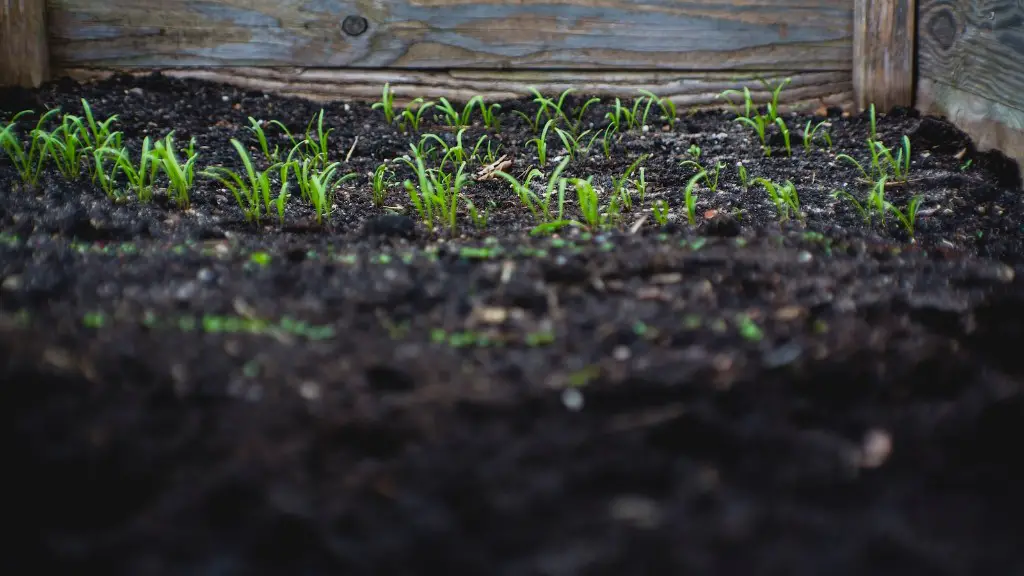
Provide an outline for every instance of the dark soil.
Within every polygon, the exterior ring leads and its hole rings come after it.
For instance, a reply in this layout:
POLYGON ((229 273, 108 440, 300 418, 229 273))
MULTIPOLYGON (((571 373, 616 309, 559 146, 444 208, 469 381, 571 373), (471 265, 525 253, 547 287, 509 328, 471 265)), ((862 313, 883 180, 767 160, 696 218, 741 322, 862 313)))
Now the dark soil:
MULTIPOLYGON (((74 183, 47 169, 38 189, 25 189, 8 161, 0 161, 0 403, 4 461, 5 573, 173 575, 336 574, 580 575, 757 574, 800 575, 1023 574, 1024 468, 1014 464, 1024 425, 1020 347, 1024 314, 1022 200, 1017 168, 998 154, 979 154, 962 134, 940 120, 896 110, 879 118, 878 135, 892 145, 908 134, 913 148, 912 182, 888 192, 895 206, 923 194, 914 242, 893 218, 870 226, 829 192, 840 187, 863 196, 856 170, 834 158, 840 151, 865 158, 868 117, 832 115, 834 148, 805 151, 796 134, 791 158, 775 139, 772 157, 727 113, 682 111, 674 129, 627 133, 606 160, 598 145, 566 170, 605 189, 640 153, 646 153, 647 200, 610 229, 531 236, 534 221, 502 180, 471 183, 465 191, 477 207, 494 205, 482 231, 462 220, 459 236, 429 232, 408 214, 371 205, 369 174, 379 163, 407 152, 410 139, 363 103, 326 105, 332 157, 360 177, 343 185, 328 225, 316 227, 309 208, 293 198, 284 222, 246 223, 229 193, 199 177, 187 211, 158 195, 151 204, 112 202, 87 179, 74 183), (678 164, 693 143, 702 148, 702 161, 725 161, 718 193, 699 189, 695 227, 684 216, 682 190, 694 171, 678 164), (805 217, 782 222, 762 187, 741 187, 734 164, 740 160, 755 175, 796 184, 805 217), (673 222, 659 227, 649 213, 658 198, 672 206, 673 222)), ((253 143, 245 118, 276 119, 301 133, 320 105, 157 75, 81 86, 68 81, 0 99, 0 126, 20 108, 60 106, 79 115, 84 97, 99 118, 117 114, 127 143, 137 148, 143 135, 196 137, 201 166, 238 164, 228 139, 253 143)), ((525 123, 509 111, 535 109, 525 100, 504 103, 500 140, 518 176, 537 161, 525 123)), ((395 183, 384 205, 408 206, 404 188, 395 183)), ((608 105, 591 106, 586 121, 601 122, 608 105)), ((430 120, 423 130, 452 134, 430 120)), ((808 117, 785 118, 801 130, 808 117)), ((563 153, 552 134, 551 157, 563 153)))

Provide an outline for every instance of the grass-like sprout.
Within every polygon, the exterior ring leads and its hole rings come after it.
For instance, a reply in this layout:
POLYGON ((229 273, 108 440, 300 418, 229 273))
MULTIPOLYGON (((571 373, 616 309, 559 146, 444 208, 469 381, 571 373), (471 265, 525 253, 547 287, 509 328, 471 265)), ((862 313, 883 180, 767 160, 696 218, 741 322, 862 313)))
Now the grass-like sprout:
POLYGON ((404 132, 418 132, 420 128, 424 114, 436 104, 432 101, 427 101, 422 98, 416 98, 406 107, 402 110, 401 115, 400 129, 404 132))
POLYGON ((569 157, 574 160, 580 151, 585 152, 589 150, 589 146, 594 142, 593 137, 588 145, 583 145, 582 141, 590 131, 590 129, 578 135, 555 127, 554 130, 561 141, 569 157))
POLYGON ((182 163, 179 159, 174 140, 174 131, 166 135, 164 139, 155 142, 153 153, 158 160, 161 168, 169 180, 168 195, 179 208, 187 208, 191 205, 189 195, 194 182, 194 169, 198 156, 195 151, 195 139, 191 138, 185 149, 179 152, 184 154, 185 161, 182 163))
POLYGON ((496 131, 500 130, 500 116, 498 116, 497 111, 501 109, 501 104, 493 103, 488 106, 481 96, 478 101, 478 106, 482 121, 485 127, 496 131))
POLYGON ((737 166, 738 177, 740 181, 740 185, 746 190, 749 186, 748 172, 746 168, 742 163, 738 163, 737 166))
POLYGON ((911 154, 911 145, 908 137, 904 135, 901 140, 901 147, 893 155, 893 150, 880 141, 868 139, 868 147, 871 159, 871 172, 867 171, 861 163, 848 154, 838 154, 835 158, 852 164, 861 173, 862 179, 866 182, 874 184, 884 177, 892 177, 893 181, 905 183, 909 181, 909 177, 911 154))
POLYGON ((606 113, 605 117, 609 122, 609 128, 613 128, 617 132, 621 130, 623 121, 625 120, 627 130, 631 126, 630 113, 629 109, 623 106, 620 98, 616 98, 612 110, 606 113))
POLYGON ((261 208, 269 215, 276 201, 280 218, 283 218, 284 204, 288 196, 287 164, 276 164, 263 171, 257 170, 247 150, 241 142, 234 138, 229 141, 235 149, 245 168, 244 175, 224 167, 210 167, 203 171, 201 175, 217 180, 232 193, 246 220, 258 223, 261 218, 261 208), (271 172, 282 167, 280 190, 272 196, 271 191, 272 185, 271 172))
POLYGON ((538 137, 533 138, 527 142, 527 145, 533 145, 536 147, 538 156, 538 162, 541 167, 545 166, 547 161, 547 138, 548 132, 553 126, 556 120, 552 119, 547 121, 538 137))
POLYGON ((885 192, 887 177, 883 175, 873 184, 866 200, 862 203, 849 193, 844 190, 837 190, 833 191, 832 196, 837 199, 841 198, 846 200, 851 203, 864 220, 866 225, 870 225, 872 220, 872 213, 877 214, 884 227, 888 203, 885 197, 885 192))
POLYGON ((606 218, 601 212, 599 196, 592 183, 591 178, 584 179, 576 178, 571 180, 577 193, 577 200, 579 209, 582 219, 582 225, 591 230, 597 230, 604 227, 606 223, 606 218))
POLYGON ((417 182, 406 180, 404 184, 413 205, 424 223, 433 232, 435 225, 435 221, 439 221, 449 228, 450 233, 454 234, 457 227, 458 204, 462 188, 470 179, 464 172, 466 164, 459 164, 454 173, 437 170, 428 170, 421 155, 412 147, 414 162, 406 160, 416 175, 417 182))
POLYGON ((684 204, 686 208, 688 222, 693 227, 696 223, 696 196, 695 189, 698 182, 702 179, 706 177, 706 173, 701 171, 690 178, 684 190, 684 204))
POLYGON ((763 79, 759 82, 772 93, 771 99, 767 106, 767 110, 770 123, 774 123, 778 117, 779 103, 781 92, 791 82, 792 78, 785 78, 780 83, 773 87, 770 83, 763 79))
POLYGON ((906 206, 903 212, 890 203, 886 202, 886 208, 894 214, 907 231, 912 239, 915 234, 915 227, 918 210, 923 198, 922 196, 918 195, 911 198, 906 206))
POLYGON ((100 157, 113 157, 120 173, 124 174, 127 180, 129 189, 134 192, 140 202, 150 202, 152 198, 152 187, 156 180, 160 166, 159 158, 154 156, 151 138, 147 135, 143 141, 137 164, 132 162, 128 149, 124 147, 117 149, 106 146, 97 151, 101 153, 100 157))
POLYGON ((803 145, 806 152, 810 152, 816 136, 820 135, 825 142, 828 148, 832 149, 832 139, 827 129, 832 125, 826 120, 812 125, 812 120, 808 120, 803 131, 803 145))
POLYGON ((541 117, 545 115, 545 120, 549 121, 553 118, 553 114, 548 109, 557 107, 552 100, 544 96, 535 88, 531 87, 529 90, 534 96, 533 102, 537 104, 538 108, 536 113, 533 117, 517 110, 512 112, 523 118, 534 133, 538 133, 544 125, 541 117))
POLYGON ((700 148, 692 145, 689 151, 694 160, 684 160, 679 164, 682 166, 689 166, 694 168, 703 175, 705 183, 709 190, 713 193, 717 191, 720 173, 722 168, 725 167, 725 163, 719 161, 709 168, 705 167, 697 159, 700 155, 700 148))
POLYGON ((760 142, 766 157, 771 155, 771 150, 766 139, 766 133, 770 121, 767 115, 756 114, 751 117, 743 116, 738 117, 734 120, 750 127, 756 134, 760 142))
POLYGON ((85 99, 81 99, 81 103, 83 107, 85 123, 80 135, 86 146, 94 150, 107 143, 120 146, 120 141, 113 142, 109 142, 109 138, 117 133, 111 131, 111 126, 118 118, 117 114, 109 117, 101 122, 97 122, 89 104, 85 99))
POLYGON ((29 134, 27 151, 16 131, 16 124, 21 117, 33 113, 30 109, 14 115, 7 125, 0 132, 0 146, 13 164, 23 184, 32 187, 37 185, 42 171, 45 166, 47 157, 47 151, 44 126, 49 119, 59 113, 59 109, 53 109, 40 116, 36 126, 29 134))
POLYGON ((91 155, 93 163, 91 167, 91 171, 94 175, 94 179, 110 200, 116 202, 120 202, 124 200, 125 196, 117 186, 116 182, 118 174, 121 170, 120 165, 117 161, 118 154, 111 148, 102 147, 92 151, 91 155), (113 159, 107 169, 107 161, 113 159))
POLYGON ((483 105, 483 98, 479 95, 475 95, 470 101, 465 104, 461 113, 444 97, 439 98, 439 104, 436 105, 436 109, 440 110, 444 117, 446 124, 452 127, 466 127, 470 125, 473 110, 478 104, 483 105))
POLYGON ((90 146, 81 139, 80 135, 84 130, 82 119, 70 114, 64 114, 61 123, 51 133, 39 132, 39 136, 44 142, 47 152, 52 159, 59 172, 68 180, 76 180, 80 177, 83 160, 87 159, 90 155, 90 146))
POLYGON ((256 136, 257 142, 264 156, 269 162, 274 163, 279 162, 279 149, 276 145, 273 151, 270 150, 268 140, 263 127, 263 123, 250 116, 248 119, 250 126, 247 128, 256 136))
POLYGON ((506 180, 524 205, 539 223, 547 223, 561 221, 564 213, 564 197, 566 185, 566 180, 560 176, 571 160, 566 156, 552 172, 548 179, 543 196, 539 196, 531 187, 532 181, 537 177, 543 178, 544 174, 539 170, 535 168, 529 171, 522 183, 513 176, 503 171, 495 171, 494 174, 506 180), (557 212, 551 213, 551 200, 557 191, 557 212))
POLYGON ((670 98, 663 98, 659 97, 652 92, 641 88, 640 92, 648 98, 648 107, 653 103, 659 107, 662 114, 660 119, 664 121, 669 125, 670 129, 674 129, 677 116, 676 104, 670 98))
POLYGON ((639 167, 637 179, 630 181, 636 190, 638 196, 638 200, 641 206, 642 206, 645 200, 647 188, 647 181, 644 167, 639 167))
POLYGON ((594 97, 589 99, 577 110, 572 119, 561 109, 561 101, 558 108, 570 129, 570 133, 578 139, 583 137, 586 132, 581 133, 580 130, 583 125, 585 115, 589 107, 600 102, 599 98, 594 97))
POLYGON ((746 118, 750 119, 756 112, 756 107, 753 101, 752 95, 748 87, 744 87, 742 91, 733 89, 726 90, 720 93, 717 97, 725 99, 729 106, 734 112, 738 118, 746 118), (735 95, 742 95, 743 107, 741 108, 731 99, 735 95))
POLYGON ((618 128, 614 125, 608 125, 602 133, 602 149, 604 154, 607 159, 611 159, 611 154, 614 137, 618 133, 618 128))
POLYGON ((371 197, 373 205, 378 208, 384 205, 387 192, 387 187, 390 183, 388 176, 388 167, 386 162, 383 162, 375 169, 372 180, 372 193, 371 197))
POLYGON ((657 199, 652 206, 652 215, 658 225, 663 226, 668 224, 669 207, 668 203, 662 199, 657 199))
POLYGON ((314 209, 316 223, 321 226, 325 218, 329 219, 333 211, 334 199, 337 188, 346 181, 356 178, 357 174, 351 173, 342 175, 339 171, 340 163, 335 161, 326 166, 319 166, 314 158, 307 158, 301 161, 293 161, 289 163, 292 172, 295 176, 302 198, 309 202, 314 209))
POLYGON ((800 213, 800 206, 799 197, 794 184, 788 180, 780 184, 771 181, 765 178, 756 178, 755 183, 761 184, 768 193, 775 206, 781 221, 789 220, 791 212, 799 218, 800 213))
POLYGON ((474 226, 479 230, 486 228, 490 213, 490 209, 495 204, 491 201, 490 206, 482 211, 480 211, 472 201, 468 197, 464 197, 464 201, 470 220, 474 226))
POLYGON ((776 117, 774 122, 779 129, 783 137, 785 148, 788 156, 792 156, 790 132, 784 120, 780 117, 776 117))
POLYGON ((636 159, 626 170, 620 177, 612 176, 612 183, 613 195, 620 199, 620 205, 627 211, 632 211, 633 201, 632 195, 628 189, 627 184, 633 182, 629 179, 642 162, 646 160, 647 155, 645 154, 636 159))
POLYGON ((869 141, 872 142, 877 141, 877 134, 876 111, 875 106, 872 102, 869 106, 869 141))
POLYGON ((390 87, 390 83, 385 83, 382 92, 381 100, 371 105, 371 110, 381 110, 385 117, 386 123, 390 125, 394 122, 396 115, 394 107, 394 100, 395 96, 394 92, 390 87))

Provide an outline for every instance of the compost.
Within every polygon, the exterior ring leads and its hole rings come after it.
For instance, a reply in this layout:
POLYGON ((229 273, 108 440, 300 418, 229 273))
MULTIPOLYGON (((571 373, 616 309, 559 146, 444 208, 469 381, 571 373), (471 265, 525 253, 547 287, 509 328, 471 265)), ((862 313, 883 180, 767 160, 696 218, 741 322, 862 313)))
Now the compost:
MULTIPOLYGON (((1022 472, 1015 443, 1024 437, 1022 200, 1018 167, 996 152, 983 153, 949 123, 899 109, 850 116, 829 108, 779 116, 790 131, 790 154, 778 123, 768 122, 764 146, 741 108, 680 111, 671 123, 654 105, 644 123, 609 131, 615 100, 565 96, 562 119, 530 98, 500 103, 497 130, 474 107, 464 132, 446 125, 440 106, 425 111, 415 132, 401 116, 388 124, 383 107, 341 102, 325 105, 155 74, 82 84, 65 81, 0 97, 0 130, 22 109, 13 131, 28 152, 32 129, 45 109, 85 118, 84 98, 96 122, 108 119, 137 165, 145 138, 170 145, 181 165, 196 155, 185 203, 162 168, 141 198, 111 156, 84 154, 76 180, 51 158, 30 186, 10 154, 0 156, 0 392, 9 572, 168 575, 339 574, 580 575, 701 574, 1024 574, 1022 472), (334 165, 338 183, 321 214, 294 182, 279 206, 280 170, 266 168, 295 150, 308 167, 334 165), (268 181, 272 197, 240 202, 210 168, 221 166, 247 178, 234 138, 268 181), (460 166, 465 177, 452 211, 424 216, 410 191, 455 183, 460 166), (499 169, 521 182, 538 167, 525 201, 499 169), (551 116, 542 165, 536 140, 551 116), (550 216, 537 207, 551 186, 550 216), (266 152, 253 126, 265 129, 266 152)), ((56 112, 43 129, 58 135, 56 112)))

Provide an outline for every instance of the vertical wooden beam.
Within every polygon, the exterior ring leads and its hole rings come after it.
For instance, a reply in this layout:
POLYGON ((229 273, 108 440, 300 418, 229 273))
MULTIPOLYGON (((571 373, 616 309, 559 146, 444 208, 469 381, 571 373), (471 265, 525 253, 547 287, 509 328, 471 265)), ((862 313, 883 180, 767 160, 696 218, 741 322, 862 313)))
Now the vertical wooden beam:
POLYGON ((37 87, 46 80, 49 73, 49 55, 45 13, 46 0, 0 0, 0 86, 10 86, 37 87))
POLYGON ((916 0, 854 0, 853 53, 853 83, 856 105, 861 111, 873 103, 881 112, 896 106, 912 106, 914 102, 916 0))

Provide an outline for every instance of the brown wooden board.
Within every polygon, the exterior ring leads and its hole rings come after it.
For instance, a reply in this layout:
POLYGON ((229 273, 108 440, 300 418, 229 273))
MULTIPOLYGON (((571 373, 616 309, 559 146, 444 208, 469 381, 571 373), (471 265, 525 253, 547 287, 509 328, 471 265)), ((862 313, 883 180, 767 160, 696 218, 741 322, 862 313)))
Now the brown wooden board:
POLYGON ((46 80, 49 72, 49 58, 45 11, 45 0, 0 0, 0 86, 12 86, 36 87, 46 80))
POLYGON ((914 75, 916 0, 855 0, 854 20, 853 57, 853 81, 859 109, 865 109, 873 102, 880 110, 888 110, 895 106, 913 106, 914 90, 914 75))
POLYGON ((54 62, 62 67, 117 66, 181 67, 186 66, 258 66, 438 68, 608 68, 700 70, 777 69, 807 71, 850 71, 852 59, 852 0, 706 0, 687 2, 672 0, 565 0, 555 3, 532 0, 203 0, 50 0, 51 38, 54 62))
POLYGON ((918 0, 919 73, 918 106, 925 112, 945 116, 975 139, 981 149, 997 148, 1024 165, 1024 0, 918 0))

